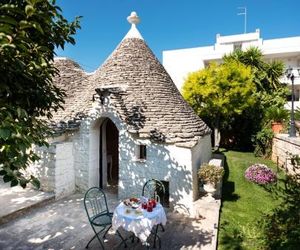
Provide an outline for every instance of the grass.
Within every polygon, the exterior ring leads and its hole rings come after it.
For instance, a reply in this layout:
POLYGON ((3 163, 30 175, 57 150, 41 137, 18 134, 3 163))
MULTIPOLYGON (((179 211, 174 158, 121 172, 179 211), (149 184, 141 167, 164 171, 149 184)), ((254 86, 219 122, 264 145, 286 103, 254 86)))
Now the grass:
POLYGON ((228 249, 232 250, 237 249, 260 249, 259 235, 262 234, 262 230, 260 226, 260 219, 263 213, 270 212, 280 202, 277 200, 261 186, 247 181, 244 176, 245 170, 251 165, 255 163, 262 163, 276 170, 276 165, 271 161, 264 159, 255 157, 252 153, 248 153, 232 151, 226 151, 228 152, 223 152, 226 158, 225 167, 225 174, 223 182, 222 207, 221 209, 219 233, 218 238, 218 249, 223 250, 228 249))

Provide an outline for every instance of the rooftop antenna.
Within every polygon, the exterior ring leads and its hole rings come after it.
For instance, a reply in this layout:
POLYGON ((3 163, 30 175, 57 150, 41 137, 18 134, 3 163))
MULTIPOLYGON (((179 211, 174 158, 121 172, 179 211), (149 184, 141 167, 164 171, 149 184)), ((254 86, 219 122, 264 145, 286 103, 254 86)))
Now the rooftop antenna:
POLYGON ((245 7, 238 7, 238 8, 240 12, 236 15, 244 15, 244 33, 246 33, 247 21, 247 8, 245 7))

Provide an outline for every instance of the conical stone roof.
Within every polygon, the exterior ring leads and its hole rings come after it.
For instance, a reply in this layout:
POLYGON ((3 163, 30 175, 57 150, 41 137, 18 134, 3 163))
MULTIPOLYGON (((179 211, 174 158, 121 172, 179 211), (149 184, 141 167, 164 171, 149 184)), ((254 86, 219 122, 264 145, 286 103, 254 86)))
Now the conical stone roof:
POLYGON ((65 109, 54 113, 53 120, 56 123, 63 121, 65 122, 71 120, 78 114, 78 110, 82 103, 81 98, 83 90, 88 88, 89 84, 89 75, 75 62, 67 58, 55 58, 54 63, 55 67, 59 70, 59 75, 54 76, 54 84, 66 92, 66 96, 64 99, 65 103, 62 105, 65 109))
POLYGON ((211 133, 211 131, 205 123, 197 116, 189 105, 184 100, 169 75, 142 38, 139 33, 135 36, 136 31, 130 35, 130 31, 101 67, 92 74, 88 76, 82 75, 84 84, 76 85, 80 94, 77 99, 69 100, 72 103, 66 103, 66 106, 72 106, 76 110, 87 114, 91 107, 92 97, 96 92, 96 88, 99 95, 109 92, 109 102, 101 105, 108 105, 114 109, 118 114, 122 121, 126 123, 129 131, 142 138, 149 138, 157 142, 166 143, 170 143, 185 147, 193 147, 197 142, 200 137, 211 133))

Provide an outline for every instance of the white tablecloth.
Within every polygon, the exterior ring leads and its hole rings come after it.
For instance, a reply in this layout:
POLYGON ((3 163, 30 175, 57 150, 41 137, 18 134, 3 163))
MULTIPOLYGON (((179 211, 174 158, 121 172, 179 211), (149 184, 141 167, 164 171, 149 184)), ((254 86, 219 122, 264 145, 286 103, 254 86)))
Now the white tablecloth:
POLYGON ((114 212, 112 222, 112 229, 116 231, 119 227, 123 227, 126 231, 130 231, 134 233, 142 242, 146 242, 148 237, 151 233, 151 229, 156 225, 161 223, 161 224, 165 225, 167 220, 165 212, 160 203, 154 208, 152 212, 148 212, 142 208, 142 214, 135 213, 135 210, 127 207, 121 202, 117 207, 114 212), (130 213, 124 212, 129 209, 130 213))

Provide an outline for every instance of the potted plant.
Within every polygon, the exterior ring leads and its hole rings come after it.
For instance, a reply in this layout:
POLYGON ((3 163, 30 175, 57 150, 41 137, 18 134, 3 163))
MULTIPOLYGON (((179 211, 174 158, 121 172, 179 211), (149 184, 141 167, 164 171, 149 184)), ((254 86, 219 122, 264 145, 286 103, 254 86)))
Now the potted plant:
POLYGON ((271 122, 271 126, 274 133, 280 133, 283 129, 283 125, 286 120, 288 120, 289 114, 288 110, 283 109, 285 108, 273 107, 269 107, 266 112, 266 119, 271 122))
POLYGON ((202 165, 201 165, 198 171, 198 176, 203 185, 204 190, 208 193, 209 197, 210 195, 211 197, 216 190, 216 185, 221 182, 222 178, 224 174, 224 170, 223 167, 216 166, 214 165, 210 165, 206 163, 202 165))

